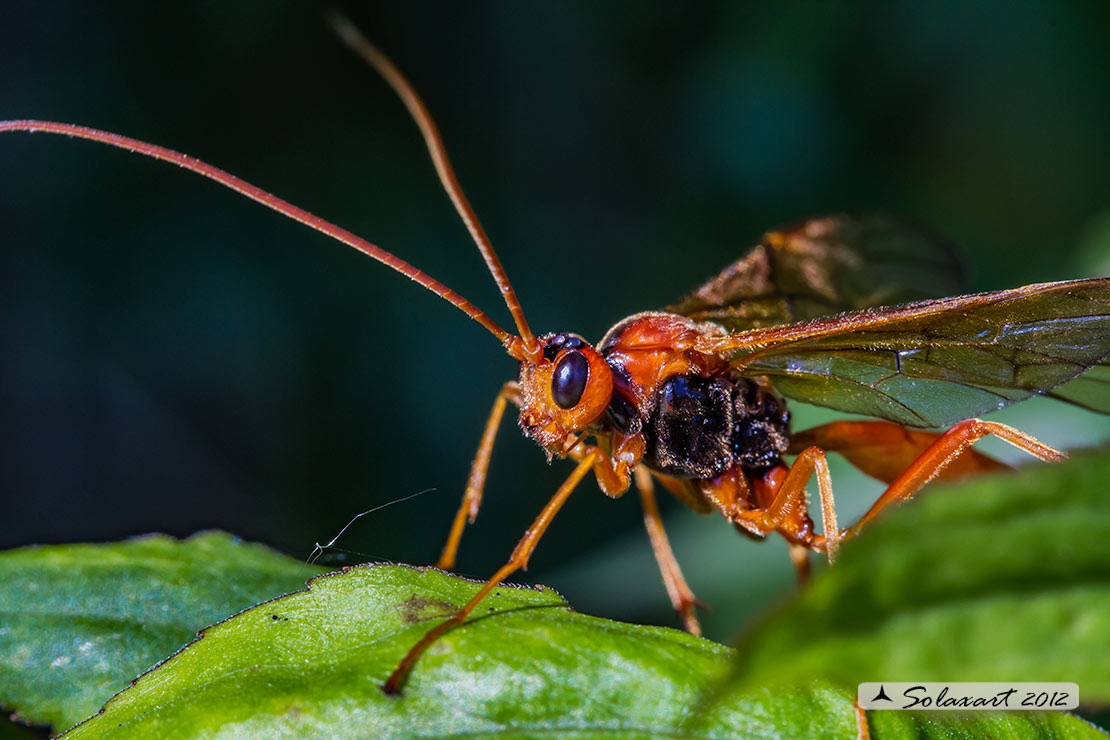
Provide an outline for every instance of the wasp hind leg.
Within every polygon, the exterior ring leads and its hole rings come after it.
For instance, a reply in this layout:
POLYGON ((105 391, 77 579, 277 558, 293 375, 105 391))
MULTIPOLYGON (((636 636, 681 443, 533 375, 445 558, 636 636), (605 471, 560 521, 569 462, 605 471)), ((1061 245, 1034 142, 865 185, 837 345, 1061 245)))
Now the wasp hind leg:
POLYGON ((807 577, 809 565, 806 550, 825 552, 832 562, 842 541, 855 536, 888 507, 907 500, 934 478, 947 476, 954 468, 964 474, 1006 468, 991 459, 974 452, 961 461, 960 457, 976 440, 993 435, 1046 462, 1061 462, 1067 456, 1018 430, 1001 423, 970 419, 959 423, 940 435, 901 429, 886 422, 837 422, 798 435, 811 445, 800 451, 781 482, 771 474, 765 475, 762 482, 773 487, 770 503, 760 508, 742 509, 736 504, 751 491, 735 492, 726 486, 702 488, 706 498, 716 505, 728 519, 748 533, 760 538, 778 530, 791 544, 791 557, 802 581, 807 577), (889 486, 854 526, 842 530, 838 527, 825 451, 820 444, 826 441, 864 471, 889 482, 889 486), (811 477, 817 477, 822 510, 823 534, 817 535, 808 529, 805 488, 811 477), (886 457, 913 459, 897 476, 889 472, 886 457))
POLYGON ((908 499, 934 478, 941 476, 950 465, 975 442, 986 436, 994 436, 1046 462, 1060 462, 1067 458, 1065 454, 1040 442, 1032 436, 1004 424, 976 419, 970 419, 958 423, 939 436, 896 478, 857 523, 843 532, 844 537, 853 537, 885 509, 908 499))
POLYGON ((859 705, 858 701, 853 700, 853 708, 856 718, 857 740, 870 740, 870 731, 866 711, 859 705))
MULTIPOLYGON (((1004 470, 1009 467, 968 448, 985 436, 994 436, 1046 462, 1059 462, 1066 458, 1065 454, 1012 427, 996 422, 970 419, 958 423, 940 435, 908 429, 889 422, 875 421, 854 421, 834 422, 796 435, 800 440, 841 454, 862 471, 890 485, 856 524, 839 532, 839 540, 856 536, 885 509, 909 499, 928 483, 937 478, 950 479, 964 475, 1004 470)), ((820 536, 811 543, 818 549, 827 545, 820 536)))

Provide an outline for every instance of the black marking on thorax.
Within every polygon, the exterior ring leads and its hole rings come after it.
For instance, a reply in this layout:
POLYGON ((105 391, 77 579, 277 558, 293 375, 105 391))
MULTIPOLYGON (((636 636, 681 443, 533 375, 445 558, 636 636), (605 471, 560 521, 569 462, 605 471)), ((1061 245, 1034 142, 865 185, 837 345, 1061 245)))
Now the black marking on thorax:
POLYGON ((754 381, 735 375, 707 377, 692 373, 672 376, 659 385, 644 424, 646 448, 645 462, 658 471, 681 478, 712 479, 721 475, 737 464, 747 472, 761 472, 779 463, 789 444, 789 415, 780 399, 754 381))
POLYGON ((623 434, 634 435, 641 432, 643 423, 639 410, 635 401, 635 396, 630 379, 624 369, 613 365, 609 365, 612 372, 614 385, 610 403, 603 418, 606 425, 623 434))

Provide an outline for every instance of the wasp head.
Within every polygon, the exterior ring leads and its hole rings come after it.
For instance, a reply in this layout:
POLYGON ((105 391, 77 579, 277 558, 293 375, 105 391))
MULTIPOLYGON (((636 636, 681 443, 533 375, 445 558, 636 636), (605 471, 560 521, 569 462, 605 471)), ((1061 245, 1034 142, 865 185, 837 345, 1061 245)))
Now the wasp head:
POLYGON ((521 362, 519 382, 522 393, 520 425, 524 433, 535 440, 551 454, 563 455, 572 436, 586 428, 601 417, 610 402, 613 390, 613 375, 604 358, 580 336, 568 332, 541 336, 542 355, 534 362, 526 360, 521 362))

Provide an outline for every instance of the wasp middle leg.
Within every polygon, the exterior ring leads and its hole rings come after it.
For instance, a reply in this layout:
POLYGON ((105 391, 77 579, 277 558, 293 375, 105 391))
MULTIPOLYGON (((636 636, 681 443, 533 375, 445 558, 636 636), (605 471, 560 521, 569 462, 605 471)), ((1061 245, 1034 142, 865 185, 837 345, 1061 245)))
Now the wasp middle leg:
POLYGON ((734 468, 718 479, 699 481, 698 488, 705 498, 742 532, 756 538, 762 538, 773 532, 780 532, 791 545, 790 554, 800 581, 805 581, 809 574, 808 550, 824 551, 834 560, 841 537, 833 498, 832 485, 824 450, 814 446, 803 450, 789 468, 781 464, 767 470, 751 481, 743 470, 734 468), (821 504, 823 535, 816 535, 807 510, 806 485, 813 476, 817 477, 821 504))
POLYGON ((684 577, 665 532, 656 501, 652 476, 646 467, 640 466, 634 470, 634 478, 641 496, 645 525, 664 584, 673 606, 683 622, 685 629, 692 634, 700 636, 702 632, 694 608, 705 606, 695 596, 684 577))

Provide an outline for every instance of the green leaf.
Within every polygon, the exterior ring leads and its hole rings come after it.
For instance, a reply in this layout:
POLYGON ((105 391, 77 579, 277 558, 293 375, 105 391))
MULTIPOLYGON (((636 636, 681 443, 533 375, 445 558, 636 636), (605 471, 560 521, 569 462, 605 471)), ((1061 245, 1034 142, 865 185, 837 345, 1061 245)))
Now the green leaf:
POLYGON ((1017 473, 973 479, 959 485, 930 491, 890 514, 843 547, 840 559, 800 595, 766 617, 741 640, 736 680, 747 686, 821 676, 851 687, 862 681, 1066 681, 1079 683, 1081 701, 1091 705, 1110 701, 1110 455, 1085 456, 1057 466, 1034 465, 1017 473))
MULTIPOLYGON (((650 737, 670 735, 729 664, 730 649, 672 630, 624 625, 573 613, 554 591, 509 586, 495 590, 473 620, 436 643, 416 666, 401 698, 387 696, 379 688, 399 658, 431 626, 469 599, 481 585, 436 571, 394 566, 363 566, 312 580, 309 590, 262 605, 206 630, 201 638, 109 702, 104 712, 66 737, 134 737, 191 738, 222 732, 232 737, 259 737, 282 733, 304 737, 400 737, 449 735, 523 737, 537 733, 600 737, 633 734, 650 737)), ((703 737, 724 737, 724 727, 759 725, 734 710, 721 710, 706 726, 703 737)))
POLYGON ((21 548, 0 555, 0 702, 28 722, 64 729, 87 717, 130 680, 192 639, 198 629, 262 601, 303 587, 305 579, 322 571, 259 545, 244 543, 224 533, 204 532, 182 541, 159 534, 106 545, 87 544, 21 548))
POLYGON ((873 739, 900 738, 916 740, 951 740, 955 738, 982 738, 992 740, 1038 740, 1052 738, 1087 738, 1105 740, 1106 734, 1075 716, 1062 713, 1008 712, 973 712, 961 715, 957 712, 927 712, 878 711, 867 713, 873 739))
MULTIPOLYGON (((199 738, 203 737, 396 738, 464 736, 471 738, 843 738, 855 736, 856 720, 849 691, 816 683, 788 689, 755 688, 736 691, 709 706, 736 657, 731 649, 670 629, 626 625, 574 613, 554 591, 540 588, 504 587, 496 590, 468 623, 444 636, 417 664, 401 698, 385 696, 379 688, 395 663, 422 633, 471 597, 481 585, 434 570, 372 564, 313 579, 308 590, 266 602, 202 631, 201 637, 164 661, 109 701, 102 711, 65 735, 69 738, 199 738)), ((214 544, 227 551, 219 570, 209 571, 205 588, 226 588, 227 573, 246 579, 247 563, 262 571, 274 568, 275 554, 209 535, 180 542, 158 538, 105 546, 84 546, 76 559, 70 546, 18 551, 0 559, 35 554, 40 562, 56 555, 65 565, 114 560, 120 573, 135 573, 137 562, 151 559, 141 546, 151 541, 182 563, 203 559, 186 551, 214 544)), ((1028 731, 1030 737, 1105 737, 1073 716, 1022 716, 1014 718, 902 717, 873 724, 872 738, 932 737, 950 730, 971 738, 1028 731)), ((126 593, 138 601, 167 587, 149 574, 127 586, 119 577, 108 582, 109 594, 126 593)), ((69 605, 76 615, 105 601, 88 594, 69 605)), ((27 655, 40 651, 33 629, 16 648, 27 655)), ((44 566, 32 558, 27 569, 44 566)))
MULTIPOLYGON (((820 685, 784 690, 755 689, 706 708, 702 699, 714 692, 733 655, 730 649, 669 629, 626 625, 573 613, 558 595, 548 589, 500 587, 474 619, 436 643, 416 666, 401 698, 384 695, 379 688, 395 663, 426 629, 470 598, 481 585, 432 570, 372 564, 313 579, 307 591, 269 602, 205 630, 202 637, 110 701, 102 713, 67 734, 67 738, 375 738, 455 737, 512 739, 547 738, 840 738, 853 737, 857 724, 848 692, 820 685)), ((1074 717, 1025 717, 1009 724, 1041 729, 1044 737, 1096 737, 1100 735, 1074 717)), ((983 737, 998 721, 961 721, 972 737, 983 737)), ((906 730, 897 727, 874 738, 906 738, 906 730)), ((953 720, 942 716, 928 726, 945 729, 953 720)))

